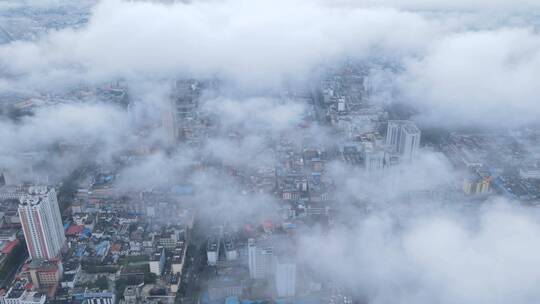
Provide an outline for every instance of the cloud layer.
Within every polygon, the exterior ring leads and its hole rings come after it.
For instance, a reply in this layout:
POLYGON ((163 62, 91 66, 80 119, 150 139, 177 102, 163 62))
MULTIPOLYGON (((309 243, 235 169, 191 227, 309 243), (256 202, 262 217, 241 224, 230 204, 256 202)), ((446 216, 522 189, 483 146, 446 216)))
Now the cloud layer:
POLYGON ((469 209, 466 216, 452 207, 439 206, 435 211, 426 211, 421 205, 415 206, 415 213, 403 214, 398 218, 386 212, 360 217, 355 228, 337 228, 327 235, 307 237, 302 241, 302 256, 326 276, 334 277, 368 298, 370 303, 536 303, 540 298, 536 286, 540 276, 540 270, 530 266, 539 264, 540 247, 536 245, 540 238, 540 223, 536 214, 531 215, 530 211, 512 207, 509 202, 498 201, 480 210, 469 209))

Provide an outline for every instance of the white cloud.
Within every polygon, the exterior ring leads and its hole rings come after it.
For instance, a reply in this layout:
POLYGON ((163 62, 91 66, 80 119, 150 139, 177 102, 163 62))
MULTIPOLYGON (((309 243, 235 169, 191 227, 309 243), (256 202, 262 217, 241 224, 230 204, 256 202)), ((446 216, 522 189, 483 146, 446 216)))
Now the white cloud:
POLYGON ((379 214, 357 219, 357 225, 352 229, 341 227, 324 236, 313 236, 305 238, 300 247, 302 256, 323 274, 347 283, 368 297, 371 303, 537 303, 540 299, 536 288, 540 272, 534 265, 540 264, 540 223, 536 214, 531 216, 530 211, 513 207, 507 202, 497 202, 479 211, 470 210, 465 214, 440 206, 437 211, 403 216, 398 220, 389 215, 379 214))
POLYGON ((540 89, 536 83, 540 73, 540 36, 531 30, 523 29, 503 29, 499 30, 460 33, 444 37, 432 45, 426 54, 418 60, 411 60, 406 66, 406 71, 399 80, 399 87, 407 101, 419 107, 420 118, 429 123, 446 126, 465 125, 477 125, 485 127, 501 127, 514 126, 537 121, 540 110, 537 98, 540 94, 540 89))
POLYGON ((313 68, 323 63, 341 59, 346 55, 359 57, 381 52, 394 56, 404 53, 417 52, 437 33, 437 26, 412 13, 402 12, 392 9, 351 9, 331 8, 307 1, 261 1, 231 0, 169 5, 141 2, 133 3, 113 0, 102 2, 96 6, 88 25, 80 30, 67 29, 52 33, 39 42, 16 42, 0 48, 0 64, 13 73, 35 82, 80 79, 99 79, 124 76, 128 77, 157 78, 176 76, 220 76, 238 83, 255 87, 269 87, 289 77, 295 78, 306 76, 313 68))

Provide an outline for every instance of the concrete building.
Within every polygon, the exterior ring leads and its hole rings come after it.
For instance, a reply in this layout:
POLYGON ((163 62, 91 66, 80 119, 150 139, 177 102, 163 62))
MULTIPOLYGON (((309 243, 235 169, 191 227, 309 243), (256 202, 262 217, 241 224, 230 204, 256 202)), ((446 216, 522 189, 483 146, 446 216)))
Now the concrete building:
POLYGON ((208 294, 210 299, 213 300, 225 299, 225 298, 234 296, 235 297, 239 297, 243 294, 244 286, 242 280, 240 280, 225 276, 225 277, 221 276, 213 279, 208 282, 208 294))
POLYGON ((164 109, 163 118, 163 124, 168 134, 169 140, 172 145, 186 138, 188 133, 190 132, 191 125, 197 118, 197 113, 198 101, 200 93, 200 85, 198 81, 194 80, 179 80, 174 83, 173 90, 170 100, 170 106, 166 109, 164 109))
POLYGON ((390 149, 392 153, 397 153, 402 161, 409 162, 413 161, 417 156, 420 143, 421 133, 417 126, 412 121, 400 120, 392 120, 388 122, 386 138, 386 146, 390 149))
POLYGON ((58 258, 62 248, 66 240, 62 223, 59 207, 55 190, 44 186, 29 187, 28 194, 21 197, 18 209, 21 222, 29 254, 32 259, 44 259, 48 260, 58 258))
POLYGON ((6 294, 0 297, 0 303, 7 304, 43 304, 46 302, 46 298, 45 294, 40 293, 36 292, 30 292, 24 289, 19 289, 11 288, 6 294))
POLYGON ((224 242, 225 246, 225 250, 226 260, 228 261, 232 261, 237 259, 238 257, 238 252, 235 245, 234 240, 230 239, 232 238, 227 238, 224 242))
POLYGON ((151 272, 159 276, 161 276, 163 272, 165 264, 166 258, 165 252, 165 248, 159 245, 157 249, 150 257, 149 265, 150 269, 150 273, 151 272))
POLYGON ((125 288, 123 293, 124 299, 125 304, 136 304, 140 302, 140 296, 141 298, 140 291, 140 285, 130 285, 125 288))
POLYGON ((275 263, 276 267, 275 280, 275 284, 278 297, 291 297, 295 296, 296 290, 296 262, 292 259, 284 257, 277 257, 275 263))
POLYGON ((116 297, 114 292, 106 291, 97 292, 95 291, 85 291, 84 296, 83 304, 116 304, 116 297))
POLYGON ((208 265, 212 266, 216 266, 219 258, 220 248, 220 244, 221 244, 220 240, 217 236, 213 236, 208 240, 207 249, 207 261, 208 265))
POLYGON ((383 171, 386 163, 385 158, 385 151, 377 149, 371 146, 364 146, 364 156, 363 154, 364 162, 364 166, 367 172, 371 173, 374 172, 378 172, 383 171))
POLYGON ((482 195, 487 194, 491 192, 491 183, 492 179, 489 175, 484 177, 473 177, 465 179, 463 186, 463 190, 465 194, 474 195, 482 195))
POLYGON ((23 271, 28 277, 32 281, 34 289, 45 289, 57 286, 60 282, 62 278, 63 270, 62 263, 59 261, 50 261, 46 260, 34 259, 28 264, 23 267, 23 271))
POLYGON ((171 264, 171 269, 173 274, 182 274, 184 265, 184 261, 186 256, 186 252, 185 247, 183 242, 180 242, 178 246, 173 250, 173 254, 171 264))
POLYGON ((251 279, 260 279, 265 278, 269 276, 273 273, 273 246, 263 240, 257 242, 253 239, 248 239, 248 253, 249 271, 251 279))

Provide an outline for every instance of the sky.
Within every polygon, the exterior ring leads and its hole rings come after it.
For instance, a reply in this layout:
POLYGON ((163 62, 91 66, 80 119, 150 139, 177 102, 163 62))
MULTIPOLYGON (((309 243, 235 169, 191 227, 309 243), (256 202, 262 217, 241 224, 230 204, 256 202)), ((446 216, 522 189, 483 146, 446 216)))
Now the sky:
MULTIPOLYGON (((26 160, 8 155, 48 148, 59 142, 100 142, 92 158, 109 162, 116 152, 141 146, 165 146, 165 135, 158 130, 140 139, 134 134, 161 122, 160 110, 169 93, 167 80, 178 78, 221 79, 227 94, 206 99, 202 106, 222 121, 219 136, 204 144, 201 153, 250 172, 273 164, 277 156, 268 147, 283 134, 297 138, 315 134, 323 144, 335 141, 329 131, 317 125, 298 131, 306 105, 289 100, 285 102, 273 94, 285 83, 316 80, 321 69, 350 60, 376 62, 375 98, 385 104, 404 103, 416 109, 414 120, 424 126, 448 129, 470 127, 490 130, 520 127, 539 122, 540 37, 537 29, 540 0, 410 0, 288 0, 208 0, 164 5, 147 1, 102 0, 93 7, 88 23, 81 27, 52 30, 32 41, 15 41, 0 46, 0 94, 48 92, 88 83, 101 84, 121 79, 128 83, 136 101, 130 112, 96 101, 59 105, 41 110, 19 121, 0 119, 0 168, 24 168, 26 160)), ((304 263, 320 270, 320 274, 342 282, 366 296, 373 303, 539 303, 540 270, 540 218, 535 210, 519 207, 517 202, 497 197, 481 206, 469 206, 457 199, 452 206, 436 200, 412 204, 403 201, 403 193, 437 188, 461 177, 463 173, 456 171, 440 153, 425 148, 416 164, 399 166, 395 177, 373 180, 365 172, 336 163, 328 164, 328 172, 336 181, 339 207, 350 212, 345 223, 326 233, 316 232, 301 237, 299 255, 304 263), (356 211, 351 201, 372 201, 374 212, 369 215, 356 211)), ((125 190, 157 187, 181 180, 193 185, 210 216, 217 214, 236 220, 277 216, 277 201, 263 194, 246 194, 240 185, 216 172, 200 172, 193 170, 201 156, 188 148, 171 154, 159 152, 132 164, 119 172, 118 185, 125 190)), ((36 158, 48 164, 47 169, 66 174, 84 158, 56 159, 45 154, 36 158)), ((42 8, 66 5, 66 1, 35 1, 0 3, 0 11, 20 7, 42 8)))

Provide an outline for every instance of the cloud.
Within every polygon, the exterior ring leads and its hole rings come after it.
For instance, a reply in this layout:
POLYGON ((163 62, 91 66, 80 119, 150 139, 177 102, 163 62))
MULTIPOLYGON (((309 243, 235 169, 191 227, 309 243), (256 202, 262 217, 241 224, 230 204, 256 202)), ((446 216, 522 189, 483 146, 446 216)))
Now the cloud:
POLYGON ((2 140, 0 147, 0 169, 9 171, 11 175, 20 176, 16 178, 34 180, 35 176, 30 178, 25 172, 29 170, 39 176, 49 176, 55 178, 61 178, 83 162, 96 160, 109 161, 115 153, 130 146, 134 142, 130 132, 128 115, 123 111, 115 107, 97 103, 87 103, 83 104, 61 104, 48 107, 38 108, 33 115, 22 118, 20 122, 15 122, 4 119, 0 120, 0 136, 2 140))
POLYGON ((15 42, 0 48, 0 64, 8 72, 30 82, 53 84, 58 81, 99 80, 119 77, 142 78, 186 77, 219 77, 246 86, 263 88, 280 84, 283 79, 304 77, 322 63, 331 63, 348 55, 359 57, 383 53, 394 56, 398 54, 414 52, 423 47, 437 32, 437 26, 425 20, 421 16, 388 8, 380 9, 350 9, 330 8, 307 1, 248 1, 244 0, 204 1, 187 4, 162 5, 148 2, 129 2, 114 0, 101 2, 95 7, 88 25, 78 30, 68 29, 52 32, 38 42, 15 42))
POLYGON ((251 133, 272 131, 270 132, 278 132, 292 128, 302 122, 303 117, 306 105, 296 101, 288 99, 284 99, 263 97, 257 97, 244 99, 240 98, 226 98, 221 98, 211 99, 203 102, 202 109, 219 118, 220 124, 227 130, 243 130, 251 133))
POLYGON ((515 126, 535 122, 540 112, 537 97, 540 92, 535 80, 539 77, 540 57, 540 37, 533 30, 512 28, 497 30, 460 33, 442 38, 431 46, 425 56, 417 60, 409 60, 404 73, 398 81, 399 87, 407 101, 419 108, 420 118, 428 123, 445 126, 478 126, 492 128, 515 126))
MULTIPOLYGON (((318 125, 300 128, 309 105, 271 95, 287 80, 301 80, 312 77, 317 69, 351 59, 391 63, 390 72, 374 79, 379 99, 404 101, 419 109, 417 119, 426 124, 448 127, 462 126, 505 127, 535 122, 540 113, 536 99, 540 41, 534 28, 507 27, 505 17, 486 23, 478 10, 503 11, 518 5, 519 9, 540 8, 536 1, 446 1, 424 0, 340 1, 274 0, 251 1, 245 0, 200 1, 170 5, 112 0, 98 3, 88 24, 82 28, 53 31, 36 42, 15 41, 0 47, 1 90, 23 90, 62 89, 81 82, 93 84, 119 78, 127 80, 136 103, 129 113, 117 108, 96 103, 59 105, 42 109, 18 123, 0 121, 1 153, 14 155, 29 150, 41 150, 57 143, 98 143, 95 157, 109 161, 114 153, 138 145, 131 133, 157 127, 160 119, 159 108, 168 98, 167 80, 188 77, 217 79, 234 89, 243 88, 250 92, 201 100, 202 110, 219 121, 199 152, 182 146, 172 153, 159 152, 136 159, 120 170, 116 185, 123 190, 137 190, 184 185, 192 186, 203 216, 236 222, 277 216, 278 201, 270 194, 258 193, 250 185, 253 171, 276 163, 275 143, 285 137, 298 149, 305 143, 331 146, 340 140, 329 129, 318 125), (218 160, 215 168, 207 163, 218 160)), ((540 255, 540 225, 536 211, 520 209, 505 201, 470 207, 470 202, 405 199, 410 192, 454 190, 461 177, 442 154, 425 149, 413 165, 404 164, 377 178, 359 169, 336 162, 327 165, 325 173, 335 181, 337 206, 346 220, 324 234, 300 235, 300 258, 326 276, 348 285, 369 298, 371 303, 538 303, 538 290, 540 255), (357 209, 367 202, 373 206, 369 215, 357 209)), ((81 159, 51 158, 47 152, 40 160, 64 173, 81 159)), ((24 161, 15 157, 2 157, 0 168, 24 166, 24 161)), ((151 132, 138 140, 158 145, 164 138, 151 132)))
POLYGON ((429 0, 414 0, 410 1, 392 0, 321 0, 321 2, 332 6, 339 5, 347 7, 389 7, 408 10, 420 10, 443 11, 474 11, 478 10, 485 11, 494 10, 492 11, 502 10, 516 12, 527 12, 528 10, 540 8, 540 4, 534 0, 517 0, 513 1, 497 0, 459 0, 451 1, 429 0))
POLYGON ((408 194, 434 190, 443 192, 451 189, 455 191, 455 183, 460 181, 460 173, 452 167, 447 158, 442 153, 430 151, 425 149, 413 164, 401 164, 397 166, 386 168, 383 173, 377 172, 368 173, 361 167, 355 167, 339 162, 333 162, 328 165, 328 176, 335 181, 337 188, 335 192, 340 203, 340 208, 347 208, 351 202, 368 202, 377 208, 388 208, 387 203, 391 204, 396 201, 403 200, 408 194))
POLYGON ((127 114, 112 106, 88 103, 80 104, 61 104, 54 106, 40 108, 31 116, 25 116, 19 124, 6 120, 0 121, 1 126, 0 131, 3 144, 1 149, 5 151, 13 150, 18 151, 37 149, 59 142, 72 143, 83 143, 96 141, 105 143, 112 143, 124 137, 129 138, 127 114))
POLYGON ((397 218, 386 212, 358 217, 357 224, 352 228, 338 227, 324 236, 317 235, 306 237, 301 243, 301 257, 323 274, 346 284, 367 297, 371 303, 535 303, 540 299, 535 287, 540 275, 540 271, 530 266, 539 264, 540 246, 534 245, 540 240, 540 224, 536 212, 533 216, 529 211, 512 206, 513 202, 497 201, 477 211, 471 209, 464 213, 439 205, 436 211, 425 211, 420 204, 415 206, 416 214, 407 214, 397 218))
POLYGON ((190 177, 190 172, 197 164, 194 156, 190 154, 190 151, 185 151, 185 153, 175 155, 171 157, 161 153, 151 155, 135 160, 126 167, 122 169, 119 175, 117 185, 120 189, 129 191, 140 190, 151 190, 155 188, 169 188, 175 185, 179 182, 186 182, 190 177))

